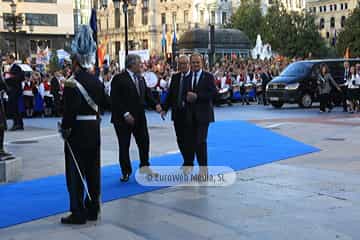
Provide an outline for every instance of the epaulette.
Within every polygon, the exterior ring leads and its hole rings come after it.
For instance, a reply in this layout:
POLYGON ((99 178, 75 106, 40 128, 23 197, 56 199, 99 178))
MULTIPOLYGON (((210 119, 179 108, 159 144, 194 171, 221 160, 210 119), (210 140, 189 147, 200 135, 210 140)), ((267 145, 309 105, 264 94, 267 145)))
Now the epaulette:
POLYGON ((64 87, 76 88, 76 83, 72 78, 68 78, 70 79, 65 80, 64 85, 64 87))

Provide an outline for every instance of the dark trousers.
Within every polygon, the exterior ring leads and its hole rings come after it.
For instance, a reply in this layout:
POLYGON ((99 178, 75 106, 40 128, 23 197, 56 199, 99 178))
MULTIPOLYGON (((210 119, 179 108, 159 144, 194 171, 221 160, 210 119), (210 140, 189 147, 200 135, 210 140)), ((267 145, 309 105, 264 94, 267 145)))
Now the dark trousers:
POLYGON ((73 159, 69 150, 65 144, 65 158, 66 176, 67 186, 69 194, 70 200, 70 210, 73 214, 78 215, 82 215, 87 213, 92 214, 97 214, 100 210, 100 146, 89 148, 80 147, 80 145, 71 144, 73 152, 81 170, 83 177, 85 178, 92 201, 91 202, 87 195, 84 202, 84 187, 73 159))
POLYGON ((150 143, 145 113, 140 118, 135 120, 135 125, 132 127, 125 123, 115 123, 114 125, 118 140, 119 148, 119 159, 121 170, 123 175, 132 173, 132 169, 129 152, 131 136, 132 135, 134 136, 136 143, 138 147, 140 160, 140 168, 146 166, 150 166, 149 159, 149 147, 150 143))
POLYGON ((346 103, 347 97, 347 88, 346 86, 342 86, 341 89, 341 99, 343 107, 343 110, 346 111, 347 111, 347 101, 346 103))
MULTIPOLYGON (((184 163, 183 166, 187 162, 189 161, 185 159, 189 159, 189 150, 187 147, 186 132, 185 134, 186 129, 185 122, 183 119, 175 119, 174 121, 174 125, 177 141, 178 146, 184 161, 184 163)), ((191 159, 190 160, 191 162, 191 159)))
POLYGON ((207 166, 208 164, 207 147, 207 139, 209 123, 197 123, 199 122, 193 120, 190 124, 186 124, 186 129, 185 131, 186 137, 185 137, 189 143, 187 145, 188 150, 189 148, 188 157, 184 160, 186 161, 183 165, 189 166, 193 166, 194 164, 194 158, 196 154, 196 156, 199 166, 207 166))
POLYGON ((325 112, 326 108, 332 109, 331 99, 330 98, 330 94, 321 94, 320 97, 320 110, 325 112))
POLYGON ((19 110, 19 101, 20 95, 18 92, 14 91, 9 91, 8 98, 9 96, 9 100, 8 104, 9 108, 9 112, 13 120, 14 126, 18 126, 23 127, 23 121, 22 116, 19 110))

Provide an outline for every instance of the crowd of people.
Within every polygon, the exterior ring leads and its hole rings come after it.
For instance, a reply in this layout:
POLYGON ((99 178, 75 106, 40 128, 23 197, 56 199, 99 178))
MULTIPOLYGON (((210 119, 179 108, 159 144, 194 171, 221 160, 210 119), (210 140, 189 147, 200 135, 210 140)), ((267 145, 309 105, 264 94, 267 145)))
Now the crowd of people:
MULTIPOLYGON (((289 64, 300 59, 277 58, 269 60, 248 60, 237 58, 227 57, 226 56, 214 64, 211 68, 205 63, 204 69, 212 73, 215 79, 215 84, 219 93, 215 101, 216 106, 222 103, 232 104, 232 102, 239 101, 244 105, 248 105, 252 102, 267 105, 268 103, 265 94, 266 85, 275 77, 279 75, 289 64)), ((44 117, 61 116, 63 105, 63 95, 64 83, 71 75, 71 64, 65 61, 62 69, 54 72, 42 72, 37 70, 35 66, 32 66, 32 71, 22 72, 21 80, 20 93, 18 97, 18 106, 19 117, 44 117)), ((354 112, 359 110, 360 86, 359 74, 360 66, 349 66, 349 63, 345 63, 344 83, 339 86, 332 78, 328 70, 323 65, 319 80, 320 110, 323 112, 332 110, 330 91, 338 88, 343 96, 343 101, 344 111, 354 112)), ((170 84, 172 75, 178 70, 161 58, 154 57, 142 64, 142 71, 148 87, 150 88, 154 97, 162 103, 165 101, 170 84)), ((114 76, 122 71, 114 60, 109 64, 106 59, 102 64, 99 73, 99 78, 105 87, 105 91, 110 97, 111 86, 111 82, 114 76)), ((9 117, 12 113, 14 108, 11 104, 10 96, 3 91, 2 98, 6 100, 5 104, 9 117)), ((11 55, 7 57, 8 69, 4 71, 4 75, 9 72, 15 60, 11 55)), ((19 120, 17 128, 22 129, 22 120, 19 120)))

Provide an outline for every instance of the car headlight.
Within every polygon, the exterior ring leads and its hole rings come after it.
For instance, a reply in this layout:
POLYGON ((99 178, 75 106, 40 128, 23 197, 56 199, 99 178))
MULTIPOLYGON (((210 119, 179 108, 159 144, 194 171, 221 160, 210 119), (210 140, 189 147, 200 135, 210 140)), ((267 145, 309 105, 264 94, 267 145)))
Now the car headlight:
POLYGON ((294 90, 298 89, 299 85, 299 83, 295 83, 293 84, 289 84, 284 88, 287 90, 294 90))
POLYGON ((267 84, 266 87, 266 91, 268 91, 270 84, 267 84))

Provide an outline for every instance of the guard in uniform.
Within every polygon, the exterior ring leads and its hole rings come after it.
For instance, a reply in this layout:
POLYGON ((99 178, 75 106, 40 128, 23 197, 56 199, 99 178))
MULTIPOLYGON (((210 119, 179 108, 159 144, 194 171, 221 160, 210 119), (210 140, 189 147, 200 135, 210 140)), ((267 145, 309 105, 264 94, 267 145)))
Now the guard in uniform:
MULTIPOLYGON (((8 88, 6 82, 2 79, 2 75, 1 68, 2 70, 1 63, 0 61, 0 161, 4 161, 7 160, 12 159, 15 157, 10 153, 6 152, 6 151, 4 148, 4 134, 7 127, 6 121, 6 117, 4 105, 3 93, 8 90, 8 88)), ((0 55, 0 59, 1 61, 1 57, 0 55)))
POLYGON ((100 124, 99 109, 106 106, 106 98, 104 88, 100 81, 93 75, 87 71, 94 64, 96 47, 90 27, 83 25, 72 43, 72 76, 64 83, 64 111, 60 131, 65 141, 65 156, 66 178, 70 201, 70 215, 61 219, 61 223, 66 224, 85 224, 87 220, 96 221, 100 212, 100 124), (85 186, 85 180, 90 198, 87 193, 84 200, 85 186), (77 162, 83 177, 83 180, 75 163, 77 162))

